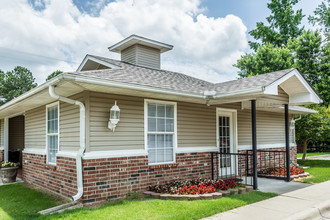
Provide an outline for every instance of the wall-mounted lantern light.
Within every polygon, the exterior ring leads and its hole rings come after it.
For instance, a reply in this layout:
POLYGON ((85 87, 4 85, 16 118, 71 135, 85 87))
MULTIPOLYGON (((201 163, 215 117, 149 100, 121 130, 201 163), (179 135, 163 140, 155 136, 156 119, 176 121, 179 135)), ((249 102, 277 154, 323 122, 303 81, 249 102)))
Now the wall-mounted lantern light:
POLYGON ((120 109, 117 105, 117 101, 115 101, 115 105, 110 109, 110 118, 108 124, 108 128, 114 132, 115 130, 115 128, 118 123, 120 119, 120 109))

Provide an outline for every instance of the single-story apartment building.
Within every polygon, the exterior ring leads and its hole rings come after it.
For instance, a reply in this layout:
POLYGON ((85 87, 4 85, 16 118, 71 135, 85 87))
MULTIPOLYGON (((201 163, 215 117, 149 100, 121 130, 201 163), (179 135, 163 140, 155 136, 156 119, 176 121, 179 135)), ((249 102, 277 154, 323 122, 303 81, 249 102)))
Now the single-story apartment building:
MULTIPOLYGON (((24 181, 46 189, 57 194, 87 203, 122 198, 130 192, 144 190, 150 185, 163 183, 177 179, 210 178, 214 171, 218 177, 223 167, 211 164, 211 152, 232 153, 254 149, 283 150, 290 149, 290 164, 296 164, 296 147, 294 135, 294 127, 289 128, 290 121, 295 114, 313 113, 313 111, 298 105, 321 103, 321 99, 297 69, 289 69, 222 83, 211 83, 179 73, 161 69, 161 54, 172 49, 173 46, 137 35, 132 35, 110 47, 110 51, 120 53, 121 61, 87 54, 76 72, 64 73, 50 80, 5 104, 0 107, 0 161, 8 160, 11 151, 21 151, 22 175, 24 181)), ((217 153, 215 159, 219 157, 217 153)))

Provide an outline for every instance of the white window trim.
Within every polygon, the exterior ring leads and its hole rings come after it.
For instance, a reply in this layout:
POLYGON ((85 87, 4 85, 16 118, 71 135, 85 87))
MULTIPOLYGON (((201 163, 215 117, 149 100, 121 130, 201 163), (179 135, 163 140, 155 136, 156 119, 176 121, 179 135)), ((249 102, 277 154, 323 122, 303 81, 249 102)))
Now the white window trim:
MULTIPOLYGON (((46 163, 52 165, 56 165, 56 162, 54 163, 48 161, 49 156, 48 155, 48 135, 48 108, 52 107, 57 105, 58 109, 58 130, 57 134, 58 138, 58 153, 59 151, 60 135, 60 105, 58 100, 57 102, 56 102, 46 105, 46 163)), ((52 135, 54 135, 53 133, 52 135)))
MULTIPOLYGON (((148 103, 163 104, 173 105, 174 107, 174 128, 173 137, 174 135, 173 142, 173 161, 169 162, 157 163, 149 163, 148 161, 148 165, 157 165, 168 164, 172 164, 176 163, 177 142, 177 102, 164 101, 158 100, 148 99, 144 99, 144 139, 145 151, 148 152, 148 107, 148 103)), ((156 132, 150 132, 153 133, 158 133, 156 132)))

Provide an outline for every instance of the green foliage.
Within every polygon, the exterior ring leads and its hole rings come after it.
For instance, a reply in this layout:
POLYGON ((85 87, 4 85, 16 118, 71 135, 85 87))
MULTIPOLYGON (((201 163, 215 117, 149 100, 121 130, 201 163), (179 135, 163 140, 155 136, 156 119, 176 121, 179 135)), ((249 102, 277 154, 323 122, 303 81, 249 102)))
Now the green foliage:
POLYGON ((19 164, 11 162, 5 161, 4 163, 3 161, 0 167, 0 168, 4 168, 17 167, 19 166, 19 164))
POLYGON ((266 43, 265 45, 258 47, 256 53, 247 54, 241 57, 234 66, 240 69, 238 75, 242 78, 261 74, 289 68, 294 66, 293 56, 292 58, 291 52, 288 48, 280 47, 273 47, 270 43, 266 43))
POLYGON ((198 200, 190 201, 184 200, 180 201, 174 200, 161 200, 157 199, 143 200, 125 200, 106 204, 98 208, 85 208, 63 211, 65 212, 51 215, 42 216, 40 219, 113 219, 155 219, 159 220, 166 219, 173 219, 188 220, 199 219, 242 206, 270 198, 277 195, 273 193, 263 193, 258 191, 254 191, 246 194, 233 195, 213 200, 198 200))
POLYGON ((38 212, 64 203, 64 199, 44 192, 40 190, 33 189, 22 184, 14 184, 8 185, 0 186, 0 220, 27 219, 33 219, 37 218, 41 216, 38 212))
POLYGON ((49 75, 48 76, 46 79, 46 81, 47 81, 57 76, 58 75, 62 74, 64 72, 60 70, 57 70, 55 71, 49 75))
POLYGON ((248 33, 257 40, 261 41, 261 44, 257 42, 249 42, 250 47, 256 51, 259 46, 269 43, 275 47, 285 46, 288 42, 289 39, 296 38, 302 34, 303 28, 299 28, 301 21, 304 16, 301 9, 294 11, 292 7, 300 1, 298 0, 273 0, 267 4, 268 7, 271 11, 271 15, 266 18, 270 26, 266 26, 263 22, 257 22, 257 28, 248 33))
POLYGON ((319 112, 318 114, 310 114, 302 115, 302 118, 296 122, 296 138, 297 142, 303 143, 304 141, 308 141, 310 140, 316 142, 330 142, 330 107, 322 106, 316 106, 313 108, 319 112))
POLYGON ((309 16, 308 18, 309 22, 313 24, 313 25, 317 25, 321 26, 321 31, 323 31, 328 42, 330 41, 330 9, 329 4, 330 6, 330 0, 325 0, 318 6, 314 12, 315 15, 313 16, 309 16))
POLYGON ((299 165, 308 166, 311 168, 305 169, 306 172, 310 173, 311 177, 307 178, 302 179, 302 182, 309 183, 319 183, 323 182, 328 181, 330 180, 330 174, 329 170, 330 164, 330 160, 308 160, 308 157, 306 161, 298 160, 299 165))
POLYGON ((35 79, 30 71, 26 68, 20 66, 16 66, 13 70, 6 73, 0 70, 0 97, 2 98, 0 101, 0 105, 1 105, 26 92, 37 86, 36 82, 35 84, 35 79))

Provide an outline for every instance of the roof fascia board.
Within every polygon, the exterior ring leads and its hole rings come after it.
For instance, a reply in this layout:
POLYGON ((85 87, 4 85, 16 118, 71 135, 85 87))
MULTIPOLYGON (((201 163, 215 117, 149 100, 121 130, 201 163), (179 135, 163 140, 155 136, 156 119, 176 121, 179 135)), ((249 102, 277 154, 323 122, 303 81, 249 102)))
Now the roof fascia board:
POLYGON ((305 79, 297 69, 294 69, 279 79, 275 81, 269 85, 264 88, 264 92, 265 94, 278 95, 278 87, 279 85, 293 76, 296 76, 298 79, 302 84, 308 91, 313 97, 310 99, 308 100, 313 100, 314 102, 312 103, 316 103, 318 104, 322 102, 322 101, 318 95, 316 94, 314 90, 305 79))
POLYGON ((153 40, 136 35, 131 35, 125 39, 109 47, 108 46, 109 51, 114 52, 121 52, 115 49, 121 46, 131 40, 135 40, 145 42, 147 43, 156 45, 162 48, 161 51, 165 49, 166 50, 162 52, 164 52, 173 48, 173 46, 168 44, 153 40))
POLYGON ((214 98, 215 99, 229 97, 244 95, 252 95, 263 94, 263 88, 259 87, 261 88, 255 88, 251 89, 243 90, 232 92, 227 93, 223 94, 215 95, 214 98))
POLYGON ((116 69, 120 68, 119 66, 112 64, 109 63, 96 58, 89 55, 86 55, 84 59, 80 65, 79 66, 77 70, 77 72, 81 71, 87 62, 89 60, 90 60, 103 65, 108 67, 112 69, 116 69))

